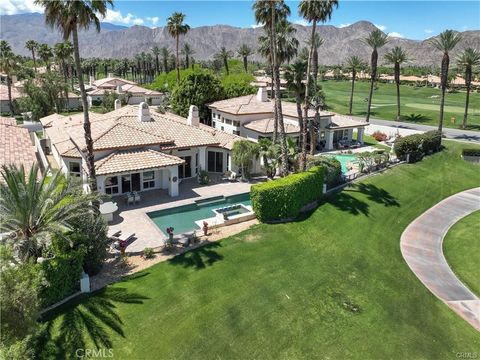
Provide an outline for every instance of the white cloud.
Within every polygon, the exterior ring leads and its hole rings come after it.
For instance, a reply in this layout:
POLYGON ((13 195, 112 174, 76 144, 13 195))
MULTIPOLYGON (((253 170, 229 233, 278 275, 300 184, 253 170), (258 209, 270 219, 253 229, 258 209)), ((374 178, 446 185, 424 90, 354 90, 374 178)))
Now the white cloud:
POLYGON ((112 9, 107 9, 107 13, 104 19, 100 21, 107 22, 108 22, 116 24, 131 25, 142 25, 144 24, 144 20, 130 13, 129 13, 125 16, 122 15, 120 11, 110 10, 112 9))
POLYGON ((27 13, 38 12, 43 13, 43 7, 38 5, 34 5, 34 0, 2 0, 0 3, 0 15, 12 15, 16 14, 27 13))
POLYGON ((379 30, 384 31, 386 30, 387 26, 383 25, 375 24, 373 25, 379 29, 379 30))
POLYGON ((346 24, 341 24, 337 27, 342 28, 347 27, 351 25, 351 23, 344 23, 346 24))
POLYGON ((256 29, 254 28, 259 28, 263 26, 263 24, 255 24, 251 25, 251 28, 256 29))
POLYGON ((433 32, 433 30, 431 29, 424 29, 424 32, 427 34, 432 34, 433 32))
POLYGON ((147 17, 146 19, 150 22, 151 22, 152 25, 157 25, 158 21, 159 21, 159 17, 147 17))
POLYGON ((389 38, 390 37, 399 38, 404 38, 404 35, 401 34, 397 32, 392 32, 388 33, 389 38))
POLYGON ((299 19, 293 22, 296 23, 294 24, 305 26, 309 26, 309 24, 307 20, 303 19, 299 19))

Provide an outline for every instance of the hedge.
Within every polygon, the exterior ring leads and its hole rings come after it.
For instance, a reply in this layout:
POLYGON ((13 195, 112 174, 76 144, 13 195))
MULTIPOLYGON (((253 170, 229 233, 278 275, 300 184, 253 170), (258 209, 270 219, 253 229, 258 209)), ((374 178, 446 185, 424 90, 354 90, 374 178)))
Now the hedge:
POLYGON ((262 222, 266 222, 278 220, 294 218, 298 216, 302 207, 320 198, 323 192, 324 176, 324 168, 320 166, 315 166, 304 172, 290 175, 283 178, 255 185, 251 189, 251 197, 253 208, 257 218, 262 222))
POLYGON ((331 156, 317 156, 310 158, 307 162, 307 169, 316 166, 320 166, 324 168, 324 173, 325 183, 330 187, 334 186, 341 182, 341 176, 342 174, 341 169, 341 165, 340 161, 335 158, 331 156))
POLYGON ((468 148, 469 149, 464 149, 462 152, 463 156, 480 156, 480 149, 468 148))
POLYGON ((408 155, 410 155, 409 162, 415 162, 421 160, 426 155, 439 151, 441 143, 441 134, 437 131, 429 131, 422 134, 415 134, 406 136, 397 139, 394 146, 394 150, 397 156, 401 160, 406 160, 408 155))

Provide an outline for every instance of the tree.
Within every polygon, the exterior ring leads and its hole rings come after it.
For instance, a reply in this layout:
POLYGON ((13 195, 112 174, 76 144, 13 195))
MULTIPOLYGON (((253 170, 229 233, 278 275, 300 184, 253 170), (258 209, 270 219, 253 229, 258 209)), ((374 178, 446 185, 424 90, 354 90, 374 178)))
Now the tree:
POLYGON ((367 67, 366 63, 356 56, 351 56, 347 59, 346 66, 346 70, 350 72, 352 75, 352 84, 350 97, 349 104, 349 115, 352 115, 353 102, 354 90, 357 73, 358 71, 363 69, 367 67))
MULTIPOLYGON (((314 0, 302 0, 299 4, 299 14, 310 23, 312 23, 312 27, 310 39, 310 46, 307 64, 305 95, 303 112, 304 110, 304 121, 309 121, 308 112, 311 105, 310 102, 310 89, 311 83, 310 78, 312 71, 312 64, 314 53, 314 48, 316 44, 316 26, 318 22, 325 22, 330 19, 334 8, 338 7, 338 0, 332 0, 316 1, 314 0)), ((301 163, 302 167, 301 170, 305 170, 306 164, 306 147, 301 154, 301 163)), ((302 141, 306 142, 307 136, 306 131, 308 130, 304 126, 304 132, 302 135, 302 141)))
POLYGON ((155 57, 155 71, 157 76, 159 72, 159 66, 160 68, 159 61, 159 56, 161 52, 160 48, 158 46, 154 46, 151 50, 155 57))
POLYGON ((256 93, 257 88, 249 84, 254 81, 254 77, 250 74, 241 72, 243 73, 238 73, 227 75, 221 77, 221 82, 223 89, 223 94, 225 98, 233 98, 237 97, 256 93))
MULTIPOLYGON (((55 44, 54 47, 53 52, 58 62, 58 66, 64 76, 65 84, 69 83, 68 82, 68 74, 67 63, 70 62, 73 52, 73 47, 70 41, 63 41, 65 42, 55 44)), ((68 105, 69 101, 68 94, 68 87, 65 90, 65 97, 67 106, 67 110, 69 109, 68 105)))
POLYGON ((457 58, 457 62, 458 66, 464 70, 464 77, 466 89, 467 90, 466 95, 464 115, 462 124, 462 128, 465 129, 467 125, 468 111, 469 103, 469 99, 471 88, 472 75, 473 69, 480 66, 480 53, 478 50, 471 48, 466 48, 457 58))
POLYGON ((185 69, 188 69, 190 65, 190 57, 195 53, 194 51, 188 43, 185 43, 181 52, 185 57, 185 69))
POLYGON ((371 60, 370 64, 371 68, 370 90, 369 92, 367 109, 366 116, 366 122, 369 122, 370 116, 372 96, 373 96, 374 85, 376 80, 377 74, 378 50, 388 42, 387 35, 378 29, 374 29, 365 40, 365 43, 369 45, 372 49, 371 60))
POLYGON ((248 72, 248 57, 252 55, 253 54, 253 50, 246 44, 242 44, 237 51, 238 55, 242 58, 243 62, 243 67, 244 65, 245 72, 248 72))
POLYGON ((232 57, 232 52, 227 50, 225 47, 222 47, 219 52, 215 55, 216 58, 222 61, 226 71, 227 75, 229 75, 228 59, 232 57))
POLYGON ((89 29, 90 25, 94 24, 96 31, 99 32, 101 28, 98 16, 105 17, 108 5, 113 6, 113 0, 98 0, 94 1, 80 0, 55 1, 45 0, 35 0, 35 3, 45 7, 45 21, 51 27, 57 27, 66 41, 71 35, 73 44, 75 65, 82 101, 84 117, 84 123, 83 123, 86 146, 87 150, 86 161, 89 173, 89 185, 91 191, 97 191, 97 186, 93 148, 93 142, 91 132, 91 126, 89 118, 87 96, 85 89, 82 69, 80 59, 78 36, 78 29, 89 29))
POLYGON ((323 45, 324 41, 319 35, 317 32, 314 39, 312 44, 312 39, 307 40, 307 45, 310 47, 314 46, 313 47, 312 64, 312 76, 315 83, 316 83, 318 75, 319 64, 318 49, 321 45, 323 45))
POLYGON ((16 72, 19 68, 17 57, 13 53, 10 46, 7 41, 2 40, 0 44, 1 53, 0 54, 0 70, 6 74, 8 98, 9 102, 10 109, 13 114, 14 111, 14 105, 12 99, 12 77, 16 72))
POLYGON ((163 70, 164 72, 168 72, 169 71, 168 60, 169 62, 170 53, 168 49, 169 48, 163 47, 160 50, 162 58, 163 66, 163 70))
POLYGON ((232 150, 232 159, 235 165, 239 167, 241 171, 241 177, 245 180, 249 178, 249 168, 253 159, 259 156, 259 148, 258 144, 248 140, 239 140, 234 142, 232 150))
POLYGON ((33 40, 28 40, 25 45, 25 48, 29 50, 32 54, 32 57, 34 65, 35 73, 37 72, 37 68, 36 61, 35 52, 38 50, 39 46, 38 42, 37 42, 33 40))
POLYGON ((51 63, 50 61, 53 57, 53 52, 51 47, 46 44, 41 44, 39 47, 38 52, 39 56, 41 59, 45 64, 47 71, 51 71, 51 63))
POLYGON ((445 30, 436 38, 431 41, 432 46, 438 50, 443 52, 443 56, 441 64, 441 71, 440 75, 441 81, 441 96, 440 109, 438 131, 442 132, 443 128, 444 108, 445 98, 445 94, 448 83, 448 75, 450 58, 449 56, 449 52, 454 49, 457 44, 461 39, 461 34, 456 33, 452 30, 445 30))
POLYGON ((277 167, 278 169, 279 159, 281 151, 278 145, 274 143, 268 138, 263 138, 258 141, 259 148, 259 152, 258 156, 262 159, 264 169, 268 178, 273 179, 276 173, 277 167))
POLYGON ((400 106, 400 65, 405 62, 409 60, 406 52, 402 47, 396 46, 384 55, 385 60, 390 64, 394 64, 394 76, 396 85, 397 101, 397 115, 396 120, 400 122, 400 111, 401 113, 400 106))
POLYGON ((190 25, 184 24, 185 14, 178 12, 174 12, 167 20, 167 29, 170 35, 175 38, 176 42, 176 60, 175 64, 177 73, 177 85, 180 81, 179 55, 179 39, 180 35, 185 35, 190 29, 190 25))

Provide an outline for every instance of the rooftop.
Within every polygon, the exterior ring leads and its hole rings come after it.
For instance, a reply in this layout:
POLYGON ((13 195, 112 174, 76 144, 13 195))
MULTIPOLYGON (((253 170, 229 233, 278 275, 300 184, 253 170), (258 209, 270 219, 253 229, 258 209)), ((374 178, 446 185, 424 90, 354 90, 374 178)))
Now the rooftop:
POLYGON ((0 166, 7 165, 24 166, 26 169, 31 167, 36 161, 36 153, 30 137, 28 129, 16 125, 15 126, 9 118, 0 117, 0 124, 0 144, 0 166))
MULTIPOLYGON (((274 129, 274 119, 269 117, 264 119, 255 120, 245 124, 244 127, 253 131, 264 134, 269 134, 273 133, 274 129)), ((285 128, 285 132, 288 134, 299 133, 301 128, 297 125, 296 125, 285 122, 284 124, 285 128)))

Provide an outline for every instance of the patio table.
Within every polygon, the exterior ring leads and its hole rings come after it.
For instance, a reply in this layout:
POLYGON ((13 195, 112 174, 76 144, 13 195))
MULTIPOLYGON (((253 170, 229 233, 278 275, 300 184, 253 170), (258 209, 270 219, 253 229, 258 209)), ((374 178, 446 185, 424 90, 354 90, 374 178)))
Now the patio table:
POLYGON ((109 201, 111 202, 105 202, 101 204, 100 203, 99 210, 100 212, 106 221, 109 222, 113 221, 113 213, 118 210, 118 208, 117 203, 109 201))

